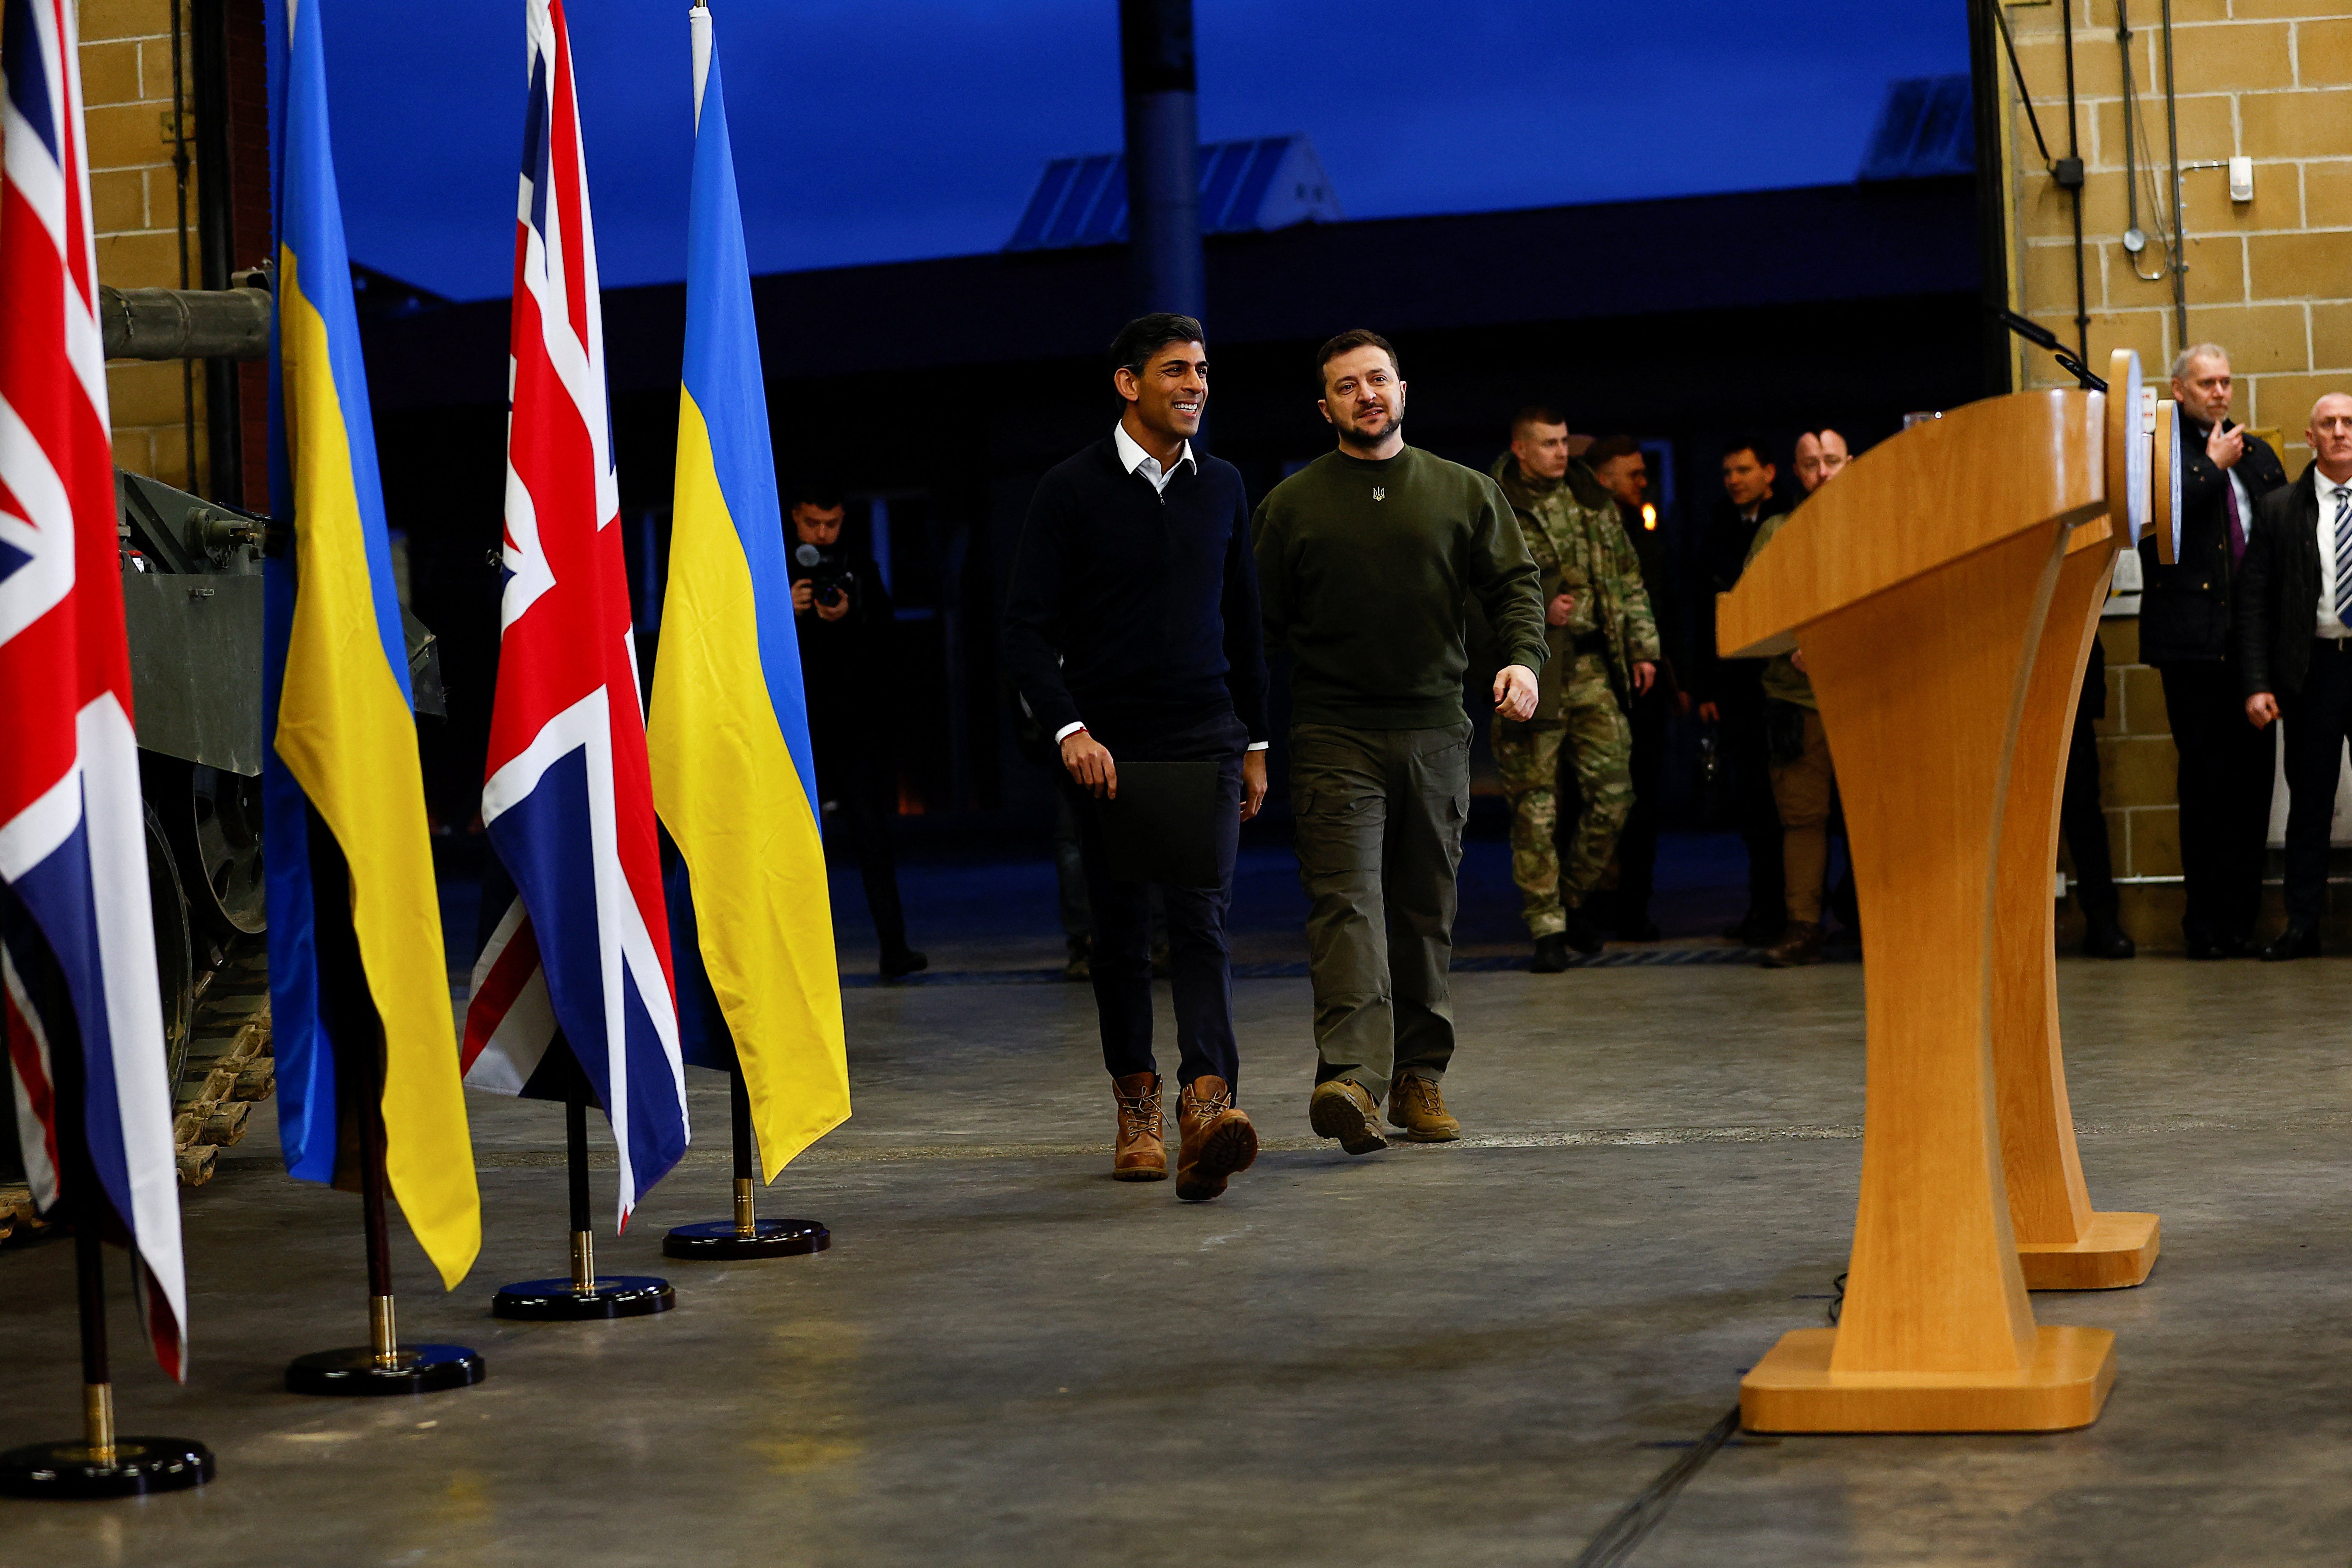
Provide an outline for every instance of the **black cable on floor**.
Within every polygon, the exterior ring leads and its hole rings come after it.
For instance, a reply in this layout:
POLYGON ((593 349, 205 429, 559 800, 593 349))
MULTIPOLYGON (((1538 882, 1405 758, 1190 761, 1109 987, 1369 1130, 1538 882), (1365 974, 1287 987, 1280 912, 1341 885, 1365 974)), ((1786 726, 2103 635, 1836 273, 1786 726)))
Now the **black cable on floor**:
POLYGON ((1697 1442, 1622 1510, 1573 1562, 1571 1568, 1611 1568, 1626 1561, 1635 1548, 1664 1515, 1676 1493, 1739 1429, 1741 1412, 1737 1405, 1727 1411, 1697 1442))

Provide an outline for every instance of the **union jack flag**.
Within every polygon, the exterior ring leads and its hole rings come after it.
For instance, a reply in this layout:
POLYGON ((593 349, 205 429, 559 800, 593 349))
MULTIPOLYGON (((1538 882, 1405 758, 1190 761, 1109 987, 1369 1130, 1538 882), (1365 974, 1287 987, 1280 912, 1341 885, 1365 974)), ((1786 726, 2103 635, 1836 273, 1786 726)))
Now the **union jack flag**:
POLYGON ((618 517, 594 248, 568 34, 562 0, 528 0, 529 98, 518 218, 500 655, 482 812, 505 876, 486 879, 484 921, 492 929, 478 965, 461 1058, 469 1086, 554 1098, 569 1071, 550 1051, 561 1040, 609 1117, 619 1150, 619 1222, 684 1152, 688 1131, 658 846, 618 517))
POLYGON ((158 1361, 171 1376, 184 1377, 185 1314, 174 1152, 132 712, 74 9, 68 0, 5 0, 0 21, 0 975, 21 1145, 37 1203, 47 1209, 76 1174, 78 1144, 131 1244, 158 1361))

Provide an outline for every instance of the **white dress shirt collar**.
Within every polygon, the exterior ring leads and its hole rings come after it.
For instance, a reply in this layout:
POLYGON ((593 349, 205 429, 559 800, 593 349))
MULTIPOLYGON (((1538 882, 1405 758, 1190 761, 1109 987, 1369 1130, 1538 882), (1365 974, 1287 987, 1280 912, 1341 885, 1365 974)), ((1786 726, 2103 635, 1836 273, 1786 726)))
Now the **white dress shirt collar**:
POLYGON ((2347 625, 2346 613, 2352 606, 2337 603, 2337 589, 2340 566, 2336 529, 2336 511, 2339 492, 2352 488, 2352 481, 2340 485, 2315 469, 2312 476, 2317 504, 2314 528, 2320 568, 2315 634, 2322 638, 2341 639, 2352 632, 2352 625, 2347 625))
POLYGON ((1188 440, 1183 444, 1176 462, 1166 469, 1126 431, 1123 422, 1114 426, 1114 440, 1123 468, 1130 474, 1141 472, 1159 492, 1163 493, 1175 471, 1190 463, 1199 470, 1188 440))

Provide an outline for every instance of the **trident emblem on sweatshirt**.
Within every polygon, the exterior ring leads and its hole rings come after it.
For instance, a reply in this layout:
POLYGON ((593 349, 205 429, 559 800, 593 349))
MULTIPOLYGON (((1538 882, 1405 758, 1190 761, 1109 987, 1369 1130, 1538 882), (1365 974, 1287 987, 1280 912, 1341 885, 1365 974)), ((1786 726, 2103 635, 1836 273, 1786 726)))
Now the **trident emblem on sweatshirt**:
POLYGON ((1381 501, 1385 500, 1385 488, 1377 486, 1372 489, 1371 495, 1374 501, 1381 501))

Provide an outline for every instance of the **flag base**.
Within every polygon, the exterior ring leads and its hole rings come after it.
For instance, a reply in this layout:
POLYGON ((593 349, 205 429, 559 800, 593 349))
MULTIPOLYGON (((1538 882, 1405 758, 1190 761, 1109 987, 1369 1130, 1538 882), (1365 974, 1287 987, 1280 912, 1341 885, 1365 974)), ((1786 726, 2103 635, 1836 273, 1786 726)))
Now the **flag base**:
POLYGON ((494 1296, 491 1308, 494 1317, 523 1321, 596 1321, 646 1316, 668 1310, 675 1306, 675 1294, 668 1281, 656 1277, 618 1275, 596 1277, 589 1289, 579 1289, 571 1278, 551 1278, 520 1282, 501 1288, 494 1296))
POLYGON ((0 1453, 0 1495, 26 1499, 82 1500, 129 1497, 184 1489, 208 1483, 215 1475, 215 1458, 205 1445, 178 1437, 133 1436, 116 1438, 108 1456, 100 1458, 85 1440, 37 1443, 0 1453))
POLYGON ((772 1258, 813 1254, 829 1249, 830 1231, 823 1223, 809 1219, 778 1218, 756 1220, 752 1234, 746 1235, 735 1222, 708 1222, 672 1228, 665 1237, 662 1248, 666 1257, 693 1260, 723 1260, 772 1258))
POLYGON ((291 1393, 346 1396, 421 1394, 479 1384, 487 1373, 481 1356, 462 1346, 427 1343, 404 1346, 394 1352, 389 1360, 380 1360, 373 1347, 352 1347, 311 1353, 297 1358, 286 1370, 286 1387, 291 1393))

